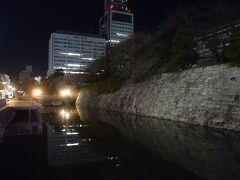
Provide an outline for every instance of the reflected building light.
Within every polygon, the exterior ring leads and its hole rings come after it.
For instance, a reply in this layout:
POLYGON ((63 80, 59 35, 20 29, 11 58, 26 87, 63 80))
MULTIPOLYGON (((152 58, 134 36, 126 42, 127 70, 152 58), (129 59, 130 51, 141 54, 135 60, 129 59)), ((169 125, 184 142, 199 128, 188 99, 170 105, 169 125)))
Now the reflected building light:
POLYGON ((79 143, 70 143, 65 145, 68 147, 75 146, 77 146, 79 145, 79 143))
POLYGON ((68 118, 69 120, 70 115, 68 111, 65 116, 67 120, 68 118))
POLYGON ((66 110, 61 110, 60 114, 63 116, 64 116, 66 112, 64 111, 66 110))
POLYGON ((113 161, 111 160, 116 160, 120 158, 117 156, 115 157, 107 157, 107 159, 113 161))
POLYGON ((81 141, 83 142, 92 141, 92 139, 82 139, 81 141))
POLYGON ((80 133, 76 132, 67 132, 67 135, 78 135, 80 133))
MULTIPOLYGON (((70 113, 64 110, 61 110, 60 113, 61 117, 64 119, 68 120, 70 117, 70 113)), ((70 127, 71 127, 71 126, 70 125, 70 127)))

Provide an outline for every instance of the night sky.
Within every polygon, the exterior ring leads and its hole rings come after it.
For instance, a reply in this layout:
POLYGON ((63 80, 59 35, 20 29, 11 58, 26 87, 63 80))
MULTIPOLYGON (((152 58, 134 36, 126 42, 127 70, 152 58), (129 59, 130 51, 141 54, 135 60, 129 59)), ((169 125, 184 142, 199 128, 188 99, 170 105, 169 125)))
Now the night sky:
MULTIPOLYGON (((103 14, 104 8, 104 4, 103 0, 70 0, 66 1, 52 0, 48 2, 42 1, 8 0, 1 2, 0 19, 0 60, 1 64, 0 68, 0 72, 12 75, 17 75, 19 71, 23 70, 26 65, 33 65, 33 69, 36 74, 45 75, 47 70, 48 56, 48 42, 50 33, 58 29, 61 30, 69 30, 73 31, 98 33, 98 19, 103 14)), ((171 3, 167 4, 157 0, 131 0, 131 9, 135 14, 135 30, 138 31, 154 27, 165 17, 167 9, 171 7, 171 3)))
MULTIPOLYGON (((104 11, 104 0, 66 0, 68 1, 52 0, 47 1, 41 0, 6 0, 1 2, 0 19, 0 73, 6 73, 10 75, 18 75, 19 71, 23 70, 26 65, 33 65, 33 69, 36 75, 46 75, 48 60, 48 42, 50 34, 56 30, 76 31, 86 33, 98 33, 98 21, 104 11)), ((130 9, 135 15, 135 32, 141 31, 152 30, 159 24, 178 7, 180 2, 199 1, 201 2, 205 0, 130 0, 130 9)))

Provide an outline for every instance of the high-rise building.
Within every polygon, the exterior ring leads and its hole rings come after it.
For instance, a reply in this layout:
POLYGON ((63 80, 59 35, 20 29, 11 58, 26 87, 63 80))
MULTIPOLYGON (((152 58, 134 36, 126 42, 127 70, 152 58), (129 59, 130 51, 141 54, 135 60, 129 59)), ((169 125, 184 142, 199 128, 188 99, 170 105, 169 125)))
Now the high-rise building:
POLYGON ((88 66, 95 60, 104 56, 106 51, 106 40, 98 35, 87 34, 72 32, 59 31, 51 34, 49 42, 49 51, 48 72, 48 76, 53 74, 56 69, 63 69, 65 74, 84 74, 88 66))
POLYGON ((105 10, 113 9, 116 10, 129 12, 128 4, 128 0, 105 0, 105 10))
POLYGON ((29 80, 33 78, 33 74, 32 67, 33 66, 27 65, 25 69, 26 70, 21 71, 19 74, 19 80, 21 81, 25 80, 29 80))
POLYGON ((134 33, 134 17, 133 13, 130 12, 128 5, 128 0, 105 0, 105 11, 104 15, 100 18, 99 24, 100 34, 101 36, 106 38, 107 41, 110 46, 117 44, 128 39, 132 38, 134 33))

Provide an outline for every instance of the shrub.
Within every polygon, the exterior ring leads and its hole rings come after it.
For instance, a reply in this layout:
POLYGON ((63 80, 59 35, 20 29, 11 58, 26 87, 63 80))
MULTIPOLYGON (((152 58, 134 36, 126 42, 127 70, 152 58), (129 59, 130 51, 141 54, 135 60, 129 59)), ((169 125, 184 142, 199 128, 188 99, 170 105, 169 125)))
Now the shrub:
POLYGON ((112 93, 118 90, 123 86, 124 82, 123 80, 116 80, 110 79, 112 80, 108 80, 104 82, 96 84, 91 84, 93 85, 88 86, 88 89, 97 95, 104 94, 112 93))
POLYGON ((191 30, 192 29, 183 28, 179 28, 174 36, 172 44, 168 52, 168 62, 165 66, 165 71, 168 72, 173 72, 177 71, 181 69, 186 69, 190 67, 191 65, 196 64, 198 57, 198 53, 194 50, 193 49, 192 45, 194 36, 191 30))
POLYGON ((240 63, 240 31, 239 29, 235 31, 232 35, 230 40, 230 44, 228 48, 227 46, 226 53, 226 57, 232 65, 238 65, 239 67, 240 63))

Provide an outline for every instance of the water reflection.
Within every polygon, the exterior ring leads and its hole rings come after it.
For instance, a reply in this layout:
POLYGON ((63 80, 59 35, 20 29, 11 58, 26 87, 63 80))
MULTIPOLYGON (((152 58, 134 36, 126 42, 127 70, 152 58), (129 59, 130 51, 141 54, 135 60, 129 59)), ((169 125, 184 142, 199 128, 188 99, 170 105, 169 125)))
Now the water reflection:
POLYGON ((49 162, 49 165, 54 167, 59 166, 70 166, 81 165, 87 163, 93 163, 102 162, 107 160, 112 161, 114 157, 109 157, 106 152, 106 148, 104 132, 98 129, 102 127, 97 127, 97 129, 91 125, 81 120, 77 111, 75 108, 67 107, 62 108, 54 109, 50 110, 49 108, 47 109, 48 113, 45 114, 44 119, 46 120, 47 138, 47 154, 49 162))
POLYGON ((110 124, 117 128, 124 136, 133 141, 145 146, 155 157, 155 159, 163 159, 175 163, 199 176, 209 179, 240 179, 240 133, 228 131, 218 130, 174 122, 169 121, 129 115, 125 115, 111 112, 91 110, 84 109, 80 114, 85 114, 80 117, 86 121, 97 118, 110 124))
POLYGON ((17 136, 36 135, 42 135, 43 133, 43 120, 38 110, 15 110, 14 113, 15 113, 15 117, 12 121, 10 125, 10 126, 7 127, 6 136, 17 136))
MULTIPOLYGON (((75 179, 137 179, 199 179, 203 179, 173 163, 169 163, 171 155, 173 162, 175 162, 174 153, 176 157, 177 146, 179 145, 178 140, 172 140, 171 138, 176 136, 177 131, 180 138, 182 131, 177 129, 184 129, 180 126, 178 127, 156 121, 148 119, 136 118, 116 114, 78 109, 78 111, 73 107, 48 108, 42 109, 41 113, 37 116, 44 120, 43 134, 36 136, 34 135, 6 137, 0 147, 0 167, 3 179, 35 179, 64 179, 68 180, 75 179)), ((186 148, 183 142, 179 152, 185 158, 185 153, 181 148, 186 148)), ((184 164, 178 163, 182 166, 193 171, 195 173, 194 169, 188 168, 188 164, 184 164)), ((14 120, 21 121, 19 116, 14 120)), ((190 138, 193 132, 189 132, 190 138)))

